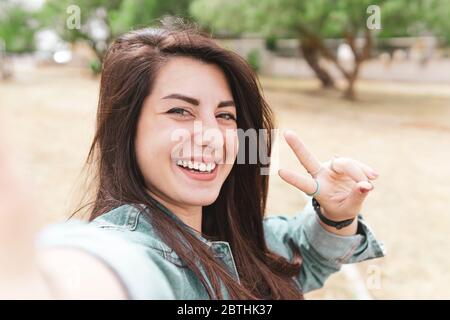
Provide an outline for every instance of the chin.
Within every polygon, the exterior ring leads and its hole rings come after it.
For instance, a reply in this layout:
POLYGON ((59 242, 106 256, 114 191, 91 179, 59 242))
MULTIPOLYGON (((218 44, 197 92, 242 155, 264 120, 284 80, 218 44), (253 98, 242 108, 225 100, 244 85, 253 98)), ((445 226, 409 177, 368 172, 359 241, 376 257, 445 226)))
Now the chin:
POLYGON ((191 206, 206 206, 210 205, 215 202, 218 197, 219 192, 213 192, 209 191, 209 193, 204 195, 199 194, 193 195, 194 191, 193 192, 182 196, 181 198, 181 202, 191 206))

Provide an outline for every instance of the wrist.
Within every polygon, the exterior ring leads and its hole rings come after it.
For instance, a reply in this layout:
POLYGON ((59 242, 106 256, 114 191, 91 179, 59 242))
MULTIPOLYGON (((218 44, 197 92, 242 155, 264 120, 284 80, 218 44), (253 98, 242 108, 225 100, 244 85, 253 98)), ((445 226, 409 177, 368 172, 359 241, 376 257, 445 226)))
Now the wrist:
POLYGON ((317 219, 320 225, 327 231, 334 234, 342 236, 352 236, 356 234, 357 234, 358 226, 358 220, 356 219, 349 225, 340 229, 336 229, 336 228, 325 224, 318 216, 317 219))
POLYGON ((353 235, 357 233, 358 220, 355 217, 343 220, 338 220, 335 218, 331 218, 324 209, 318 202, 314 197, 312 201, 313 208, 317 215, 318 220, 321 226, 328 231, 340 235, 353 235))

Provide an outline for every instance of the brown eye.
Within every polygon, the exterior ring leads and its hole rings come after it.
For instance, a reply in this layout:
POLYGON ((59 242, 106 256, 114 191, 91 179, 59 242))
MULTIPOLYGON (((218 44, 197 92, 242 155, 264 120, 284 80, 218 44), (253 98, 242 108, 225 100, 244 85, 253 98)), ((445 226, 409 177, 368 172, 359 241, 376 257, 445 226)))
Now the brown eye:
POLYGON ((235 121, 236 119, 234 115, 230 113, 221 113, 223 114, 219 114, 218 117, 220 117, 226 120, 233 120, 235 121))
POLYGON ((168 111, 168 113, 176 114, 181 116, 184 117, 190 115, 190 112, 182 108, 176 107, 177 108, 173 108, 168 111))

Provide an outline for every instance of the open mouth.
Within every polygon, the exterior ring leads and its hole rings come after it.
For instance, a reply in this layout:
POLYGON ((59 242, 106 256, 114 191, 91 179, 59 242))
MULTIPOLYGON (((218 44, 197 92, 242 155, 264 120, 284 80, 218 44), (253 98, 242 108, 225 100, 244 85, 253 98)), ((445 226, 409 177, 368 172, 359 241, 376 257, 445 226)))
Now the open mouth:
POLYGON ((216 175, 218 166, 216 163, 212 162, 204 163, 206 162, 200 162, 188 160, 177 160, 176 163, 177 167, 179 168, 186 174, 191 178, 198 180, 209 180, 213 179, 216 175))

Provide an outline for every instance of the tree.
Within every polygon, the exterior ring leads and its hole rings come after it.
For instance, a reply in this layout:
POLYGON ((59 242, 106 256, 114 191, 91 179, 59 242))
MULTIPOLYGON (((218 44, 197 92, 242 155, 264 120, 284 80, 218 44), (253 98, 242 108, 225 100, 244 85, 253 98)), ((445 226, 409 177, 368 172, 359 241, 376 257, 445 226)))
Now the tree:
POLYGON ((450 1, 442 0, 429 0, 425 5, 423 9, 423 13, 425 17, 426 24, 425 24, 429 31, 436 35, 440 37, 446 45, 450 45, 450 1))
POLYGON ((292 36, 299 39, 300 49, 306 61, 321 82, 324 87, 335 87, 335 82, 328 71, 320 62, 322 58, 332 62, 346 80, 345 97, 355 99, 355 91, 354 86, 359 74, 362 64, 370 57, 374 42, 374 37, 385 30, 385 21, 390 28, 404 31, 422 19, 421 11, 426 5, 434 11, 439 0, 421 0, 417 1, 397 0, 317 0, 313 1, 301 0, 196 0, 191 5, 191 13, 203 24, 217 30, 248 31, 256 31, 266 35, 278 34, 282 36, 292 36), (354 58, 350 66, 346 65, 340 61, 334 51, 326 45, 326 38, 340 38, 349 46, 354 58), (367 22, 370 15, 367 8, 375 4, 380 10, 382 30, 372 30, 368 27, 367 22))
MULTIPOLYGON (((165 14, 170 14, 183 16, 187 15, 190 0, 168 0, 164 1, 154 0, 48 0, 40 15, 40 21, 42 21, 42 27, 46 26, 56 30, 63 40, 73 43, 80 41, 84 41, 90 45, 98 60, 98 61, 91 65, 100 66, 108 46, 115 37, 134 28, 148 26, 154 24, 157 18, 165 14), (79 28, 68 28, 67 21, 71 14, 77 14, 70 11, 72 5, 79 7, 80 20, 80 24, 79 28)), ((95 69, 100 70, 97 66, 95 69)))
POLYGON ((73 44, 79 41, 84 41, 89 45, 96 56, 99 62, 101 62, 106 51, 107 45, 113 38, 111 23, 111 17, 115 11, 119 10, 123 0, 112 0, 108 1, 100 0, 79 0, 75 1, 69 0, 48 0, 39 15, 41 23, 41 27, 47 27, 55 30, 62 39, 73 44), (78 19, 79 26, 71 25, 72 19, 78 19))
POLYGON ((33 17, 32 13, 26 10, 21 6, 8 1, 0 2, 0 38, 4 43, 6 52, 13 53, 17 53, 32 52, 34 49, 34 37, 37 26, 33 17))

